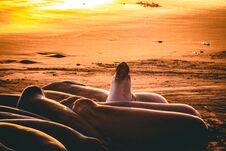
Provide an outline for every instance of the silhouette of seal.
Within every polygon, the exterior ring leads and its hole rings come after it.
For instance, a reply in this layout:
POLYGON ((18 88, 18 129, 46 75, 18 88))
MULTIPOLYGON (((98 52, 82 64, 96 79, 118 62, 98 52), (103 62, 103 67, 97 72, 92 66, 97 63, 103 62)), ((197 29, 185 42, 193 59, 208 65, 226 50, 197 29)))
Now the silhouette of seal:
POLYGON ((190 150, 199 149, 205 147, 206 143, 207 133, 207 127, 202 119, 192 115, 174 112, 155 110, 150 110, 138 108, 119 107, 103 105, 99 105, 95 102, 89 99, 80 99, 74 102, 72 109, 75 112, 85 119, 102 134, 104 140, 107 139, 111 150, 113 148, 116 150, 127 150, 134 151, 140 150, 144 151, 155 150, 190 150))
POLYGON ((0 150, 3 151, 16 151, 6 146, 0 142, 0 150))
POLYGON ((44 117, 31 112, 16 108, 5 106, 0 105, 0 112, 7 112, 21 115, 26 116, 32 117, 35 118, 48 120, 48 119, 44 117))
POLYGON ((38 130, 31 128, 15 124, 13 124, 5 122, 0 122, 0 142, 6 146, 15 150, 22 151, 28 150, 37 151, 45 150, 46 151, 67 151, 67 150, 59 141, 52 137, 38 130))
POLYGON ((36 86, 30 86, 26 88, 25 88, 17 104, 17 108, 25 110, 42 116, 48 118, 48 119, 68 126, 87 136, 94 136, 98 138, 100 138, 100 137, 97 131, 92 127, 82 118, 77 114, 74 112, 69 108, 63 105, 56 101, 46 98, 41 88, 36 86))
POLYGON ((76 82, 60 81, 61 82, 57 82, 51 83, 43 87, 44 91, 47 90, 51 90, 58 91, 71 94, 73 95, 87 97, 85 98, 96 99, 98 101, 106 101, 106 99, 108 95, 108 91, 107 90, 91 87, 79 84, 76 83, 76 82))
POLYGON ((17 102, 20 96, 19 94, 15 95, 14 93, 14 95, 10 94, 0 94, 0 105, 8 106, 12 107, 16 107, 17 102))
POLYGON ((201 117, 200 113, 195 109, 191 106, 186 104, 174 103, 159 103, 145 102, 129 101, 131 102, 125 101, 127 102, 116 101, 118 102, 100 102, 97 104, 106 105, 122 107, 129 107, 138 108, 147 109, 163 111, 167 111, 183 113, 192 115, 196 116, 201 117))
POLYGON ((11 113, 9 112, 0 112, 0 119, 35 119, 32 117, 23 115, 11 113))
POLYGON ((68 151, 76 151, 76 150, 80 151, 81 150, 86 151, 90 150, 99 151, 106 151, 105 147, 104 146, 98 139, 90 137, 87 137, 69 127, 66 126, 55 122, 43 120, 33 119, 7 119, 3 120, 0 120, 0 122, 4 122, 16 124, 36 129, 41 131, 55 138, 63 144, 68 151))

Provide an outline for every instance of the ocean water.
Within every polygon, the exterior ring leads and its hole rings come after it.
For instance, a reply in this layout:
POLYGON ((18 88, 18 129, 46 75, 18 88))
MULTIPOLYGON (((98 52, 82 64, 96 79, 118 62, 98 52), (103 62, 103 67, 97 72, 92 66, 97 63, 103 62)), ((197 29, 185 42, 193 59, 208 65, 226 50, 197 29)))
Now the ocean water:
MULTIPOLYGON (((109 62, 156 58, 169 58, 202 59, 202 57, 193 57, 201 52, 205 59, 210 53, 226 50, 226 1, 222 0, 208 0, 204 1, 198 0, 157 0, 153 2, 159 3, 161 7, 154 8, 137 5, 135 0, 116 1, 104 0, 94 4, 92 1, 87 0, 85 4, 80 4, 81 1, 76 1, 76 3, 72 3, 68 1, 52 1, 38 0, 24 1, 20 0, 14 1, 4 0, 0 2, 0 55, 3 60, 11 59, 20 60, 26 59, 39 61, 44 65, 53 65, 70 66, 75 63, 90 64, 97 62, 109 62), (61 53, 68 57, 60 59, 63 61, 57 61, 37 53, 44 52, 61 53)), ((9 65, 3 64, 4 67, 9 65)))

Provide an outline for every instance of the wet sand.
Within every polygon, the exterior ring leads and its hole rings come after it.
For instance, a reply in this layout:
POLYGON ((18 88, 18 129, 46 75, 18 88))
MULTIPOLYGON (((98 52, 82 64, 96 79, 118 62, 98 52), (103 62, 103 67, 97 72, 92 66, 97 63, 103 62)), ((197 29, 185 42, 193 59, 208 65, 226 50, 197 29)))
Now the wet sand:
MULTIPOLYGON (((219 52, 206 55, 199 52, 193 55, 193 60, 164 59, 153 59, 129 61, 128 64, 130 65, 133 91, 138 91, 155 92, 160 94, 167 98, 171 103, 185 103, 191 105, 199 111, 210 129, 208 150, 224 150, 226 133, 225 129, 226 117, 225 111, 226 107, 226 83, 226 64, 223 60, 225 59, 225 51, 219 52), (194 58, 200 58, 199 60, 194 58)), ((75 63, 74 67, 50 67, 46 66, 41 62, 36 62, 32 60, 24 60, 15 59, 11 60, 1 60, 0 65, 5 68, 0 68, 0 90, 1 94, 20 94, 24 88, 29 85, 34 85, 43 86, 54 81, 69 80, 104 89, 109 89, 111 78, 118 62, 110 63, 93 62, 91 65, 86 65, 75 63), (15 65, 21 64, 24 66, 19 68, 15 65), (13 68, 14 66, 18 68, 13 68)), ((61 54, 49 54, 43 53, 40 55, 51 55, 50 59, 58 59, 58 61, 64 57, 57 57, 59 56, 68 57, 61 54)))

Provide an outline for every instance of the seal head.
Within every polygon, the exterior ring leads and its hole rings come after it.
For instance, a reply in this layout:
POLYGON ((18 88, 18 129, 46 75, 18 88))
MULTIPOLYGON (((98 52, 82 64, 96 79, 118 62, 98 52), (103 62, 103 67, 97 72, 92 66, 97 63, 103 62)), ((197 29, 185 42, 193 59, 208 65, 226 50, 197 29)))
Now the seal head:
POLYGON ((116 79, 120 80, 124 80, 127 76, 128 78, 129 72, 130 70, 128 65, 126 64, 128 63, 122 62, 117 66, 116 71, 116 79))

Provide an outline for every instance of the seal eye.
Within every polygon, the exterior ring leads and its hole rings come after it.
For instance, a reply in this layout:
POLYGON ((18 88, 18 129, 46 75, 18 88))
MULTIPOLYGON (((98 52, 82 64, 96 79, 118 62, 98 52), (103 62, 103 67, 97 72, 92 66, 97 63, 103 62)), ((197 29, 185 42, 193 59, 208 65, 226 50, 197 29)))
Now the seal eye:
POLYGON ((122 62, 117 66, 116 71, 116 78, 119 79, 123 80, 124 79, 128 76, 129 72, 129 66, 126 64, 128 63, 122 62))

